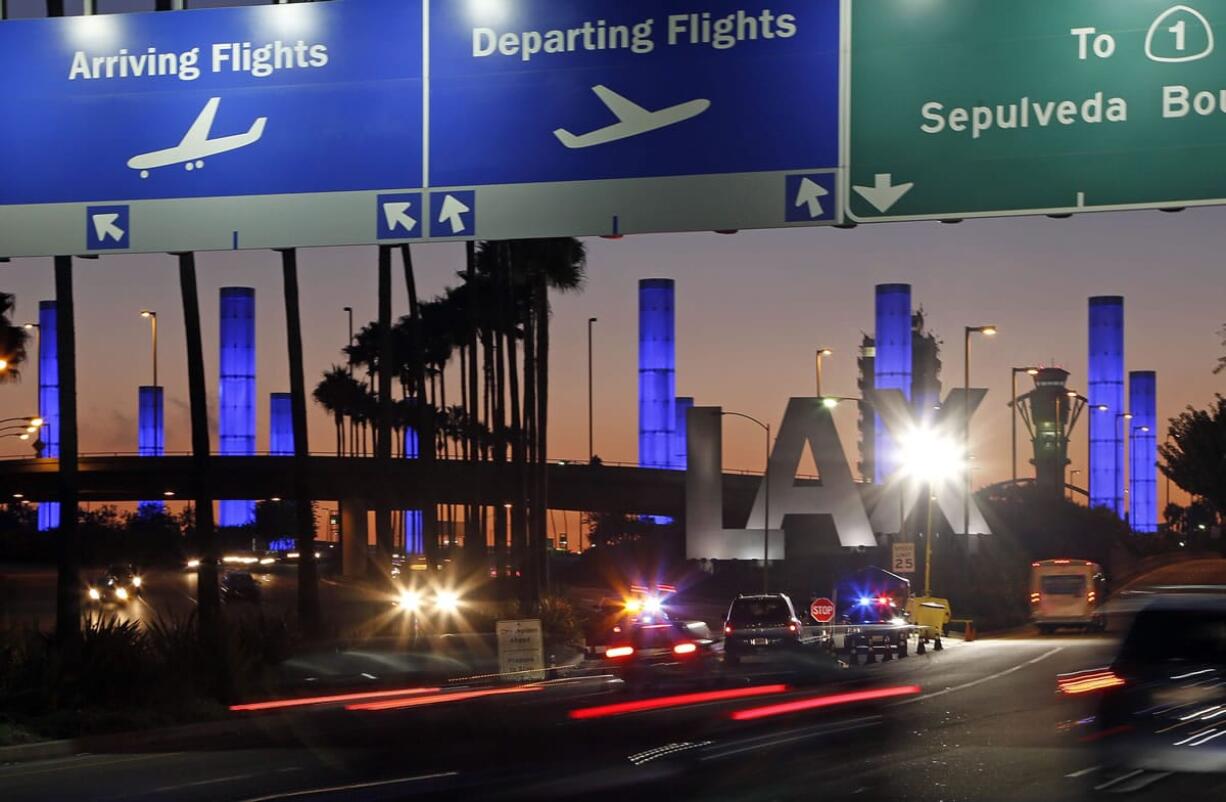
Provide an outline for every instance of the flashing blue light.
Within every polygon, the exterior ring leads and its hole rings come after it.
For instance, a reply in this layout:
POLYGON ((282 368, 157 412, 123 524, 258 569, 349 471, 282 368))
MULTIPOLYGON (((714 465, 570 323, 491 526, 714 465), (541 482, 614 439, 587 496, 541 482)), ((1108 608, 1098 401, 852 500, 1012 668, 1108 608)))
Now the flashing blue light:
POLYGON ((1157 465, 1157 373, 1150 371, 1130 372, 1129 405, 1134 418, 1130 421, 1132 427, 1129 465, 1130 481, 1130 522, 1132 530, 1139 533, 1156 533, 1158 528, 1157 465))
MULTIPOLYGON (((907 399, 911 399, 913 364, 912 310, 911 286, 907 284, 883 284, 876 287, 876 325, 875 336, 874 385, 877 390, 894 389, 901 390, 907 399)), ((898 468, 897 448, 882 421, 878 415, 875 427, 875 483, 884 484, 898 468)))
MULTIPOLYGON (((220 337, 219 432, 220 454, 224 456, 250 456, 255 453, 256 425, 255 399, 256 389, 255 320, 255 289, 243 287, 227 287, 220 290, 220 337)), ((224 501, 220 503, 219 525, 224 527, 245 526, 255 521, 255 501, 239 501, 224 501)))
MULTIPOLYGON (((39 456, 46 458, 58 457, 60 453, 60 432, 57 329, 57 307, 55 301, 41 301, 39 307, 39 415, 44 419, 44 424, 38 436, 44 446, 39 456)), ((38 510, 38 531, 44 532, 56 529, 60 526, 60 503, 40 503, 38 510)))
POLYGON ((646 279, 639 282, 639 426, 640 433, 639 462, 642 467, 667 469, 673 467, 673 440, 676 422, 675 378, 675 282, 668 279, 646 279))
POLYGON ((864 606, 867 607, 872 605, 873 601, 872 597, 860 597, 859 602, 860 606, 864 606))
POLYGON ((1124 461, 1121 425, 1119 416, 1127 411, 1124 392, 1124 299, 1116 295, 1089 298, 1089 335, 1088 396, 1090 412, 1089 429, 1090 444, 1089 457, 1089 480, 1090 506, 1108 507, 1123 517, 1123 473, 1124 461), (1108 409, 1104 412, 1095 411, 1102 406, 1108 409))

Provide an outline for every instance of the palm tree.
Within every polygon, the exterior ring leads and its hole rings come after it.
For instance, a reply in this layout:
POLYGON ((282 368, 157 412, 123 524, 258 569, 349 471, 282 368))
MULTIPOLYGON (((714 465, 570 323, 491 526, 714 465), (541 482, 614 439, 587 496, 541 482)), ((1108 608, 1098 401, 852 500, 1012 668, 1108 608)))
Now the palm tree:
POLYGON ((337 456, 341 458, 344 454, 345 440, 345 422, 347 417, 353 414, 356 406, 356 399, 364 392, 361 384, 351 376, 347 367, 334 365, 330 370, 324 373, 322 379, 313 392, 313 399, 333 416, 336 429, 336 442, 337 456))
POLYGON ((28 338, 27 332, 21 327, 12 324, 11 316, 15 306, 15 295, 0 292, 0 360, 5 361, 5 367, 0 372, 0 383, 19 382, 21 377, 20 368, 27 358, 26 346, 28 338))

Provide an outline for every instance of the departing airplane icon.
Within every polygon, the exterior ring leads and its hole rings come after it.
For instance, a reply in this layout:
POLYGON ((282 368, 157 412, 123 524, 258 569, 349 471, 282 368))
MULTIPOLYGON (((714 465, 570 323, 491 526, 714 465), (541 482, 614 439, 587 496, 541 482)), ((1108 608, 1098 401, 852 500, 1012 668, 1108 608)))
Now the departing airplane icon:
POLYGON ((609 109, 616 115, 620 122, 602 129, 581 135, 576 135, 564 129, 558 129, 553 132, 563 145, 570 149, 582 149, 626 139, 676 124, 696 117, 710 108, 711 100, 698 99, 653 112, 649 111, 602 85, 597 85, 591 89, 609 109))
POLYGON ((149 178, 150 170, 182 164, 188 172, 203 168, 205 158, 240 149, 256 143, 262 138, 267 121, 266 117, 259 117, 247 133, 213 139, 209 137, 221 99, 215 96, 209 100, 180 143, 175 147, 134 156, 128 163, 129 168, 140 171, 141 179, 149 178))

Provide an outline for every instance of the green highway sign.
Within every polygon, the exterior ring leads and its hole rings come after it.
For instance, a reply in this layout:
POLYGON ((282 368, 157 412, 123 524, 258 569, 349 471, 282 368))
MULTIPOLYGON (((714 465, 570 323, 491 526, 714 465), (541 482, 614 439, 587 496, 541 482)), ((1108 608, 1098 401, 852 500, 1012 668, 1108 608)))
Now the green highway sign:
POLYGON ((851 0, 848 107, 847 210, 852 220, 863 222, 1177 207, 1226 203, 1226 0, 1196 0, 1180 5, 1166 0, 851 0))

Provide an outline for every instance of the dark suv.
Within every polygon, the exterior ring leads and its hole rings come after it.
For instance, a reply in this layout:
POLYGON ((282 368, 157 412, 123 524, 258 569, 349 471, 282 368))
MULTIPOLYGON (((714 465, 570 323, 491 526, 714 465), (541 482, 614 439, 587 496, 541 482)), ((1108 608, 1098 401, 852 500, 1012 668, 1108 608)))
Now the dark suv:
POLYGON ((725 662, 729 665, 737 665, 742 657, 764 652, 799 649, 802 638, 802 624, 796 614, 791 600, 786 594, 762 594, 758 595, 740 595, 731 603, 725 622, 725 662))

